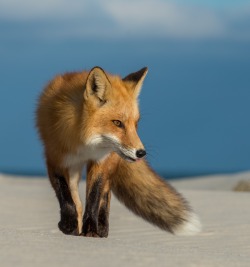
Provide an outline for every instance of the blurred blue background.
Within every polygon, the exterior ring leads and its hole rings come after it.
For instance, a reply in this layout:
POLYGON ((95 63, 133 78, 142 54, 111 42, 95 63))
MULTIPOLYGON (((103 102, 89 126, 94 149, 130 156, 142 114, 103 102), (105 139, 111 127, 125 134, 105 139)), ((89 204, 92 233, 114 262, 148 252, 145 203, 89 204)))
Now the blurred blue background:
POLYGON ((173 177, 216 173, 250 170, 250 1, 178 0, 174 1, 160 0, 111 0, 88 1, 79 0, 65 1, 50 0, 38 1, 25 0, 21 1, 0 0, 0 88, 1 92, 0 113, 0 172, 23 174, 46 174, 41 147, 34 125, 34 112, 38 96, 44 86, 54 75, 62 72, 89 69, 97 64, 109 72, 124 76, 145 66, 150 67, 140 99, 142 118, 140 125, 140 135, 145 144, 149 154, 148 159, 154 169, 168 177, 173 177))

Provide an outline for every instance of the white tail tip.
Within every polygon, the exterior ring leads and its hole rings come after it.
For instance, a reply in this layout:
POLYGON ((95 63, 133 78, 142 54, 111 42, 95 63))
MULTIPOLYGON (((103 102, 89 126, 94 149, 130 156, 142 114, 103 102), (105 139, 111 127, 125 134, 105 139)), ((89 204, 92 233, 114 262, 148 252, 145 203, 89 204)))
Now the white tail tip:
POLYGON ((188 217, 189 217, 185 222, 180 225, 175 229, 174 228, 174 233, 175 235, 184 236, 188 236, 197 234, 197 233, 201 232, 202 227, 199 219, 197 215, 193 213, 190 213, 188 217))

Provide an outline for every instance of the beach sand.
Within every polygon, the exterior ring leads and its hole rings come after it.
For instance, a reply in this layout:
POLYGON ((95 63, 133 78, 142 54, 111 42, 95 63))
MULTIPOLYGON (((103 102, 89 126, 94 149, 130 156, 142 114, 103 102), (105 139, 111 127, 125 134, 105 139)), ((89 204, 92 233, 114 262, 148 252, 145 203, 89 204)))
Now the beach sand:
MULTIPOLYGON (((209 177, 201 177, 175 181, 171 182, 189 201, 196 212, 201 218, 203 229, 201 233, 195 236, 182 237, 174 236, 153 226, 131 213, 112 196, 111 207, 109 237, 103 239, 68 236, 61 233, 56 226, 59 220, 59 207, 54 193, 47 179, 16 177, 0 175, 0 205, 1 209, 0 222, 0 267, 23 266, 27 267, 70 266, 108 266, 112 267, 133 266, 155 266, 193 266, 224 266, 229 267, 250 266, 250 192, 233 192, 232 190, 240 180, 250 180, 250 173, 243 173, 234 175, 224 175, 209 177)), ((83 180, 80 185, 82 199, 85 199, 85 183, 83 180)))

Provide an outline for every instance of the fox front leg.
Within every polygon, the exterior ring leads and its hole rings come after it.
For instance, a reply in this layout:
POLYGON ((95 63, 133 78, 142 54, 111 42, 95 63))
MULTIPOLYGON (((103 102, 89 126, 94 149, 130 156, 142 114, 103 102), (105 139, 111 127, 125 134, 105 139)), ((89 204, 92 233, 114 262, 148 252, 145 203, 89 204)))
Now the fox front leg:
POLYGON ((110 189, 110 184, 106 170, 107 166, 104 162, 100 163, 90 162, 87 167, 87 180, 86 197, 86 201, 85 212, 83 218, 83 222, 82 235, 90 237, 107 237, 109 229, 109 218, 110 198, 111 194, 110 189))
POLYGON ((54 189, 59 202, 61 218, 58 224, 59 229, 65 234, 72 235, 80 235, 79 226, 78 213, 76 204, 73 197, 72 197, 70 184, 68 175, 68 171, 64 171, 56 169, 53 165, 47 162, 48 172, 51 184, 54 189))
MULTIPOLYGON (((107 192, 107 188, 102 195, 99 208, 98 225, 98 235, 102 237, 108 237, 109 227, 109 216, 110 204, 111 192, 109 184, 107 187, 109 187, 108 191, 107 192)), ((107 181, 108 183, 110 182, 108 181, 107 181)))

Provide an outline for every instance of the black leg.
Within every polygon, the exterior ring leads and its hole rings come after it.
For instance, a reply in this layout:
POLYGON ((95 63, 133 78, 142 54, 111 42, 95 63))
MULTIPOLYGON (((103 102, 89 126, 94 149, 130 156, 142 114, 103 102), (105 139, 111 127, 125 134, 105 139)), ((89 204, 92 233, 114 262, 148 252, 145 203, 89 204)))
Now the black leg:
POLYGON ((109 211, 111 191, 107 192, 103 195, 102 203, 99 209, 98 226, 98 235, 102 237, 107 237, 109 232, 109 211))
POLYGON ((86 203, 85 212, 83 218, 83 226, 82 233, 84 236, 93 237, 99 237, 98 230, 98 222, 99 206, 101 194, 102 180, 101 176, 98 176, 98 177, 92 184, 91 188, 88 188, 88 194, 86 197, 86 203))
POLYGON ((76 207, 73 201, 68 185, 64 176, 56 173, 51 173, 51 171, 49 171, 49 176, 59 202, 60 208, 61 219, 59 223, 58 224, 59 229, 65 234, 74 235, 78 235, 78 227, 77 214, 76 207))
POLYGON ((94 162, 89 162, 87 168, 87 177, 86 200, 86 205, 85 212, 83 218, 83 226, 82 233, 84 236, 101 237, 107 237, 109 229, 109 218, 110 198, 111 194, 110 187, 110 183, 109 179, 111 167, 109 163, 108 157, 106 160, 100 163, 94 162))

